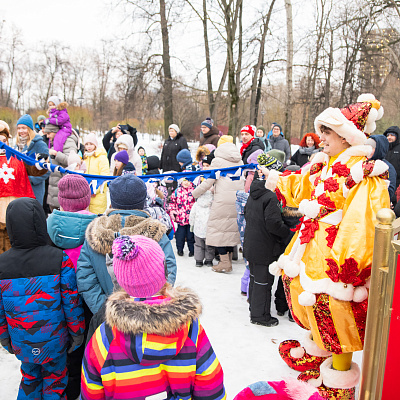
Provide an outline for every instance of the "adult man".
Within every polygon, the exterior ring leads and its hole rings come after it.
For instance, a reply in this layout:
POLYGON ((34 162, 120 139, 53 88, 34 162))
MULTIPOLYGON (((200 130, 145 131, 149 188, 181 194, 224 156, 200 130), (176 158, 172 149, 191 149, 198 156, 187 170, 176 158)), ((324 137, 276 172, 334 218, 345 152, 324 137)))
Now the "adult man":
POLYGON ((203 135, 200 139, 200 146, 202 146, 206 144, 211 144, 217 147, 218 141, 220 137, 219 136, 219 131, 216 127, 212 125, 211 121, 207 120, 206 120, 201 123, 201 131, 203 135))
POLYGON ((137 130, 133 127, 128 124, 124 125, 119 124, 114 127, 107 132, 103 138, 103 145, 107 153, 108 160, 111 161, 111 156, 115 153, 115 149, 114 145, 116 141, 120 136, 124 134, 128 134, 132 136, 133 142, 135 147, 138 142, 137 134, 137 130))
POLYGON ((319 379, 320 391, 328 398, 353 399, 360 374, 358 366, 351 362, 352 352, 363 350, 370 270, 372 259, 375 217, 377 210, 389 206, 389 196, 385 181, 388 177, 386 164, 382 160, 371 161, 367 159, 373 148, 364 145, 367 139, 365 132, 372 133, 375 127, 375 119, 383 114, 380 104, 372 95, 359 96, 359 102, 341 109, 328 108, 315 119, 315 130, 320 137, 325 149, 316 155, 308 167, 303 168, 301 174, 292 173, 278 178, 276 172, 262 171, 269 175, 265 186, 272 189, 276 186, 277 196, 285 206, 296 207, 304 215, 297 233, 277 263, 271 264, 270 271, 278 275, 282 272, 288 303, 296 322, 303 328, 311 331, 306 339, 303 350, 298 342, 292 340, 281 342, 280 349, 281 357, 292 368, 303 372, 299 378, 305 380, 311 376, 319 379), (372 108, 379 111, 370 113, 372 108))
POLYGON ((289 142, 284 138, 281 126, 279 124, 275 124, 273 128, 272 129, 272 135, 270 139, 269 139, 272 149, 277 149, 283 151, 285 154, 285 160, 286 164, 290 160, 291 154, 289 142))
POLYGON ((392 164, 395 169, 397 174, 396 183, 396 190, 400 184, 400 141, 399 143, 400 128, 397 126, 391 126, 384 132, 384 136, 386 136, 389 142, 389 150, 386 156, 386 160, 392 164))

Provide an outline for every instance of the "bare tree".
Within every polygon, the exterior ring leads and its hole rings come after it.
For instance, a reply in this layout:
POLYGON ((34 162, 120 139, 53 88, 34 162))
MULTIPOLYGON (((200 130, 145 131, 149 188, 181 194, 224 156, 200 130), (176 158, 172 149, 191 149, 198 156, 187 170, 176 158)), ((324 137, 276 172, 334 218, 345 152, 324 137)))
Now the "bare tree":
POLYGON ((286 72, 286 84, 287 96, 286 100, 285 123, 285 132, 291 137, 292 110, 292 104, 293 82, 293 26, 292 7, 291 0, 285 0, 286 19, 287 33, 287 49, 286 72))

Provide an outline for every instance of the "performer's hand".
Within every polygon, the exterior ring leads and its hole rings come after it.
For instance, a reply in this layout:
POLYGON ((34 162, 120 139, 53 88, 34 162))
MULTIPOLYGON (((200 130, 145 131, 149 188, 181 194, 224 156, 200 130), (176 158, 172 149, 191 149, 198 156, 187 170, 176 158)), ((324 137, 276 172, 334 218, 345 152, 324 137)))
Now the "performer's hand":
POLYGON ((258 165, 258 169, 261 173, 263 175, 264 179, 267 179, 269 175, 269 171, 270 172, 268 168, 262 165, 258 165))

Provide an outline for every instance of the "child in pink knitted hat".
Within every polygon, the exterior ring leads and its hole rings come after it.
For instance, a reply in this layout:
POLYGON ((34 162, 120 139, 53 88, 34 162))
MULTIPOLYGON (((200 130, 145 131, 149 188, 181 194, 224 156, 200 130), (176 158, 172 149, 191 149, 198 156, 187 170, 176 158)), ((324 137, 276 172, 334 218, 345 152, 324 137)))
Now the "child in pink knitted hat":
POLYGON ((204 330, 198 319, 202 309, 199 299, 191 290, 182 288, 172 288, 165 278, 164 253, 158 243, 152 239, 142 236, 122 236, 114 240, 112 248, 114 277, 122 290, 113 293, 106 302, 105 322, 95 332, 86 348, 83 362, 81 400, 97 398, 120 398, 128 396, 132 399, 147 398, 162 399, 191 397, 206 398, 210 400, 225 400, 226 396, 223 381, 223 371, 204 330))

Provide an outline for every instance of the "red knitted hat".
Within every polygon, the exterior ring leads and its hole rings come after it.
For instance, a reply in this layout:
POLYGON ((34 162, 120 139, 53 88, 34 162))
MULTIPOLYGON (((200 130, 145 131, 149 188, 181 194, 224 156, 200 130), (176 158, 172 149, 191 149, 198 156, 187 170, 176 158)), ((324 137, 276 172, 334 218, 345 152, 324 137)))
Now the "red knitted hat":
POLYGON ((158 243, 152 239, 139 235, 132 236, 121 236, 115 239, 112 246, 113 258, 113 268, 118 283, 130 296, 137 297, 149 297, 154 295, 163 287, 166 282, 164 261, 165 257, 162 249, 158 243))
POLYGON ((251 125, 247 125, 242 128, 241 129, 240 133, 245 132, 246 132, 252 135, 253 136, 255 135, 256 131, 255 127, 251 125))

